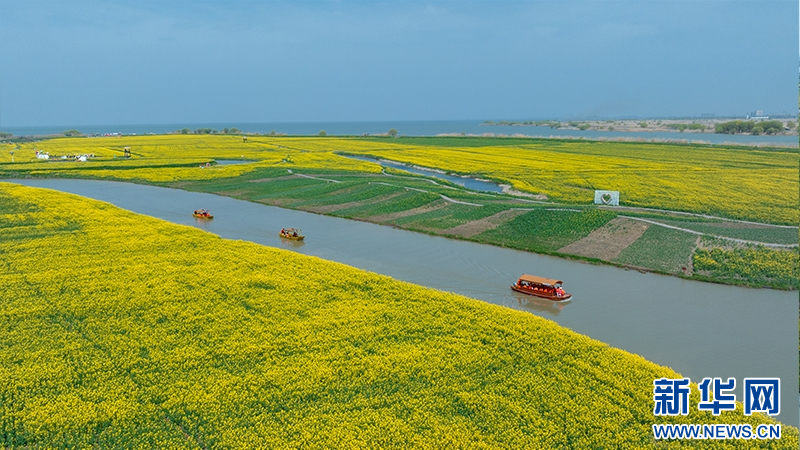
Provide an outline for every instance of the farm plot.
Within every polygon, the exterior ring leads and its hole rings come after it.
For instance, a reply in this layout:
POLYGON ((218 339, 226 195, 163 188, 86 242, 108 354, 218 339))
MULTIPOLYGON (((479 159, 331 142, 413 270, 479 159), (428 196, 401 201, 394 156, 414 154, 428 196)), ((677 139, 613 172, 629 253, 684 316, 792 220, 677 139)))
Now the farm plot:
MULTIPOLYGON (((541 139, 441 138, 366 139, 250 136, 246 143, 238 136, 170 136, 56 139, 22 145, 16 163, 0 161, 0 176, 79 177, 131 181, 214 193, 267 204, 365 220, 425 232, 526 250, 588 258, 684 276, 692 276, 690 254, 696 245, 696 233, 773 244, 796 245, 797 228, 783 228, 677 215, 667 212, 626 208, 595 213, 590 203, 595 188, 619 189, 624 205, 673 209, 796 226, 798 209, 797 153, 785 149, 777 150, 658 144, 562 141, 541 139), (544 194, 552 200, 543 205, 526 198, 469 191, 446 181, 430 179, 364 161, 340 156, 336 152, 376 156, 500 181, 532 194, 544 194), (637 237, 605 225, 619 214, 688 230, 683 232, 648 231, 635 242, 627 242, 637 237), (33 162, 34 148, 57 154, 92 153, 97 157, 87 162, 33 162), (248 164, 215 166, 216 159, 246 159, 248 164), (621 246, 612 252, 600 242, 610 239, 621 246), (132 158, 121 158, 123 144, 132 148, 132 158), (523 209, 533 209, 532 213, 518 214, 523 209)), ((730 282, 735 280, 719 271, 703 271, 696 279, 730 282)), ((778 287, 771 276, 751 285, 778 287)), ((717 246, 727 250, 730 241, 717 246)), ((760 265, 754 259, 752 271, 760 265)))
POLYGON ((338 146, 350 152, 500 181, 522 191, 544 195, 558 201, 589 204, 592 200, 594 189, 619 190, 624 205, 703 213, 764 222, 796 225, 798 221, 798 154, 795 149, 771 150, 712 146, 641 143, 585 142, 524 139, 495 139, 483 146, 470 145, 466 139, 463 146, 430 145, 431 139, 404 138, 381 144, 370 150, 362 143, 349 147, 344 142, 338 146))

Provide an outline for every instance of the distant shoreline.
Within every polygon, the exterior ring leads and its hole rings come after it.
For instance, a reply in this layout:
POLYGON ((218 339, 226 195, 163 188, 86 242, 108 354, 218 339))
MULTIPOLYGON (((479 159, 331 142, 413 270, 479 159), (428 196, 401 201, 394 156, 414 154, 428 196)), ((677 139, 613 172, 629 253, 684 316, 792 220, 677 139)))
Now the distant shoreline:
POLYGON ((683 133, 666 128, 667 121, 654 119, 572 122, 577 126, 572 126, 569 122, 543 121, 559 127, 537 126, 487 126, 488 122, 481 120, 414 121, 332 122, 264 123, 225 123, 145 124, 113 125, 88 125, 11 127, 1 130, 14 135, 7 138, 0 135, 0 141, 5 140, 21 142, 50 137, 63 136, 65 131, 78 131, 84 136, 101 136, 105 135, 124 136, 155 134, 161 135, 179 133, 186 127, 192 135, 199 129, 218 130, 215 134, 236 128, 237 132, 228 135, 265 135, 298 136, 318 136, 323 129, 328 136, 375 137, 386 136, 389 130, 396 129, 399 137, 418 136, 422 137, 455 136, 490 138, 531 138, 578 139, 604 141, 664 142, 709 145, 732 145, 752 147, 769 147, 796 148, 798 144, 797 135, 765 134, 756 135, 744 134, 716 134, 712 128, 702 132, 693 132, 688 129, 683 133), (648 120, 654 124, 643 128, 639 124, 648 120), (581 125, 588 129, 582 130, 576 127, 581 125), (590 128, 595 123, 595 129, 590 128))
MULTIPOLYGON (((697 145, 732 146, 751 148, 797 148, 799 143, 769 142, 744 142, 730 141, 712 142, 702 139, 703 133, 689 133, 693 136, 679 137, 684 133, 680 133, 674 138, 655 137, 649 138, 638 136, 591 136, 559 135, 558 130, 554 129, 552 134, 546 136, 542 135, 504 134, 491 133, 475 134, 442 133, 434 136, 435 137, 502 138, 531 139, 576 140, 589 142, 593 141, 612 142, 662 143, 667 144, 697 145)), ((708 132, 704 135, 725 136, 727 135, 708 132)))
MULTIPOLYGON (((558 121, 554 120, 530 121, 484 121, 481 126, 537 127, 548 127, 554 130, 605 131, 628 132, 658 132, 704 134, 715 134, 715 128, 717 124, 739 120, 751 120, 760 121, 760 119, 708 118, 700 119, 641 119, 607 120, 558 121)), ((797 119, 789 118, 765 119, 781 121, 785 127, 792 126, 794 128, 770 135, 777 136, 798 136, 797 119)), ((741 135, 753 135, 749 133, 737 133, 741 135)))

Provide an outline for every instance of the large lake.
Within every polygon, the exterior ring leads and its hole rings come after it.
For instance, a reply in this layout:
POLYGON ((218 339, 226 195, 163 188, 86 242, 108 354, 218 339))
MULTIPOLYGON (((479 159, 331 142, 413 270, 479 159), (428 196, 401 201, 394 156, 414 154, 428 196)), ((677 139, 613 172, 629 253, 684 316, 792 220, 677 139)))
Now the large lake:
POLYGON ((203 128, 221 129, 235 127, 248 132, 268 133, 274 131, 291 135, 315 135, 324 130, 330 135, 359 136, 366 133, 373 134, 385 133, 392 128, 398 129, 400 135, 411 136, 434 136, 438 134, 456 134, 463 133, 477 135, 485 134, 520 135, 535 137, 569 137, 591 139, 650 139, 701 141, 718 144, 727 142, 743 144, 777 144, 798 146, 798 136, 771 136, 727 135, 707 133, 591 131, 552 129, 548 127, 520 126, 482 126, 482 121, 454 120, 450 121, 385 121, 363 122, 298 122, 276 123, 231 123, 112 125, 88 125, 33 127, 6 127, 2 130, 18 135, 58 134, 67 129, 77 129, 85 133, 122 133, 126 134, 165 133, 186 128, 192 129, 203 128))
POLYGON ((697 382, 706 377, 737 378, 737 400, 742 400, 741 386, 745 377, 781 377, 781 422, 798 425, 798 293, 718 285, 589 264, 486 245, 431 236, 388 227, 279 208, 208 194, 115 182, 55 179, 37 180, 7 180, 30 186, 46 187, 106 201, 126 209, 177 223, 194 226, 226 238, 246 240, 339 262, 406 281, 456 293, 545 317, 576 331, 670 367, 697 382), (569 304, 558 304, 511 292, 509 285, 522 273, 562 279, 573 298, 569 304), (305 242, 283 241, 276 235, 282 227, 302 227, 307 237, 305 242), (191 211, 197 208, 209 208, 216 217, 212 222, 192 218, 191 211))

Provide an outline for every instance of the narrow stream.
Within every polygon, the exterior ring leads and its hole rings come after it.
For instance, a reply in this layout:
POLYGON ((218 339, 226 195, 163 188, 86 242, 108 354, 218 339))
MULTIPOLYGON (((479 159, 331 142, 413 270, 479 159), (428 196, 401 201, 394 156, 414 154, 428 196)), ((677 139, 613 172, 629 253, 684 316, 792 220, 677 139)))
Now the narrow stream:
POLYGON ((481 180, 467 177, 461 177, 447 174, 442 171, 430 170, 390 161, 361 156, 347 155, 340 155, 349 158, 367 161, 379 164, 383 166, 421 175, 442 179, 476 191, 498 192, 503 192, 503 188, 494 182, 481 180))
POLYGON ((743 400, 741 388, 745 377, 781 377, 781 420, 788 424, 798 425, 798 366, 798 293, 718 285, 573 261, 491 246, 426 235, 379 225, 278 208, 214 195, 118 182, 60 179, 7 181, 26 185, 44 187, 106 201, 128 210, 203 229, 226 238, 246 240, 335 261, 421 285, 452 292, 546 317, 568 328, 672 368, 697 382, 706 377, 737 378, 737 400, 743 400), (508 286, 522 273, 561 279, 573 298, 569 304, 558 304, 512 292, 508 286), (282 227, 300 227, 307 237, 305 242, 284 241, 276 235, 282 227), (191 211, 197 208, 210 209, 215 218, 212 222, 192 218, 191 211))

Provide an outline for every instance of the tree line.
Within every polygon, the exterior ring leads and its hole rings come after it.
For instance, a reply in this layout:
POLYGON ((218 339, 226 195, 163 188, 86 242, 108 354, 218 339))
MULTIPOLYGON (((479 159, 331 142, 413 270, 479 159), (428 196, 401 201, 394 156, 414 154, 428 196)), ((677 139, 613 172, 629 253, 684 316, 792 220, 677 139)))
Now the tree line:
POLYGON ((761 121, 750 121, 734 120, 736 121, 725 122, 716 124, 715 128, 715 132, 719 134, 726 134, 749 133, 756 135, 765 134, 776 134, 784 131, 784 126, 782 122, 777 120, 761 121))
POLYGON ((188 128, 184 128, 180 130, 176 130, 176 133, 185 134, 233 134, 240 133, 240 130, 237 128, 225 128, 220 131, 216 129, 208 128, 200 128, 192 130, 188 128))

